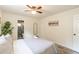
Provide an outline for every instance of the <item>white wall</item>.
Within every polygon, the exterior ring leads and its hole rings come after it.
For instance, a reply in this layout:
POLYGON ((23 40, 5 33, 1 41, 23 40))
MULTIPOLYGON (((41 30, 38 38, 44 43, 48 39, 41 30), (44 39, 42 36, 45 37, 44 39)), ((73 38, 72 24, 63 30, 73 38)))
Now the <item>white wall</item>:
POLYGON ((7 12, 3 12, 3 23, 6 21, 10 21, 11 22, 13 27, 14 27, 13 32, 13 39, 16 39, 17 37, 17 20, 24 20, 24 27, 25 27, 24 31, 29 30, 31 32, 33 32, 33 23, 36 22, 36 19, 30 17, 18 15, 19 14, 15 14, 7 12))
POLYGON ((52 40, 57 43, 64 46, 69 48, 73 48, 73 45, 72 34, 73 36, 72 31, 73 33, 72 29, 73 25, 72 27, 73 23, 73 16, 79 14, 79 8, 75 8, 77 9, 68 10, 70 11, 65 11, 61 13, 56 14, 42 19, 42 21, 41 19, 39 25, 40 23, 40 32, 39 32, 41 37, 42 37, 52 40), (53 21, 54 20, 59 20, 59 26, 48 26, 48 22, 53 21))

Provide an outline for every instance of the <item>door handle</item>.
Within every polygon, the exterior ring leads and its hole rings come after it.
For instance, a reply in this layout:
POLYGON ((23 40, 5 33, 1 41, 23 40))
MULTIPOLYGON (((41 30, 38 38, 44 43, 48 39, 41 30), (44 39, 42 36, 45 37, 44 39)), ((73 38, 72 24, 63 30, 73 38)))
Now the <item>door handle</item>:
POLYGON ((73 35, 75 36, 77 34, 74 33, 73 35))

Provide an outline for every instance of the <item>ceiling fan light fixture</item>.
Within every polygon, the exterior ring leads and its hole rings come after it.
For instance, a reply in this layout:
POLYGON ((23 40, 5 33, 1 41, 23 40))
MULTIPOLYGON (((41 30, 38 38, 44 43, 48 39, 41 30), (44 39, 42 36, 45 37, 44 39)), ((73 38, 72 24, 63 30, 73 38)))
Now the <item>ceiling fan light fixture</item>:
POLYGON ((31 14, 35 14, 38 13, 41 14, 41 13, 44 13, 42 12, 42 6, 38 5, 35 6, 34 5, 26 5, 29 8, 30 8, 24 11, 30 11, 31 12, 31 14), (30 9, 30 10, 29 10, 30 9))
POLYGON ((36 14, 36 11, 32 11, 32 14, 36 14))
POLYGON ((18 24, 19 28, 21 25, 19 22, 18 24))

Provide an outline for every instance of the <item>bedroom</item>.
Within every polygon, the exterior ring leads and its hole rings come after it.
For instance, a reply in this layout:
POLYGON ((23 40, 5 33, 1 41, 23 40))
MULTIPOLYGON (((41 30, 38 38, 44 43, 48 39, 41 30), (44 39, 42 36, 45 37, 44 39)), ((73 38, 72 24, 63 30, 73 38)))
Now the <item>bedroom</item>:
MULTIPOLYGON (((14 27, 12 31, 11 39, 12 39, 9 45, 9 42, 6 47, 5 45, 4 47, 4 43, 2 47, 1 45, 2 49, 1 51, 0 49, 0 53, 4 53, 2 54, 9 53, 14 53, 10 51, 15 49, 13 48, 14 46, 11 46, 11 42, 12 44, 13 45, 13 43, 17 40, 18 43, 18 33, 19 31, 17 30, 20 23, 19 24, 19 20, 23 22, 24 28, 23 32, 24 31, 23 35, 24 34, 23 38, 24 36, 24 38, 27 37, 27 36, 32 38, 33 34, 36 35, 33 37, 37 39, 42 38, 43 40, 43 38, 47 40, 51 43, 52 42, 56 44, 54 48, 55 49, 54 53, 58 54, 58 53, 62 54, 62 53, 66 54, 70 54, 77 53, 79 52, 78 40, 74 40, 74 38, 77 39, 79 38, 74 37, 75 35, 73 29, 75 30, 77 30, 73 28, 74 26, 75 20, 73 23, 73 20, 77 18, 78 20, 79 12, 79 6, 77 5, 46 5, 42 6, 42 12, 44 12, 40 14, 40 13, 33 14, 29 11, 26 10, 30 9, 25 5, 26 6, 18 5, 0 5, 0 29, 2 25, 7 21, 9 21, 11 23, 12 27, 14 27), (8 53, 7 50, 7 46, 8 46, 10 50, 8 53), (6 51, 5 52, 3 51, 5 47, 6 51), (37 36, 39 37, 36 37, 37 36)), ((22 50, 21 52, 16 52, 19 53, 25 53, 26 51, 27 50, 23 50, 23 48, 26 49, 26 48, 22 46, 22 48, 21 46, 22 50)), ((42 45, 43 42, 40 41, 42 45)), ((38 46, 37 44, 37 46, 38 48, 41 50, 38 46)), ((37 40, 36 43, 39 43, 37 40)), ((30 47, 33 48, 37 48, 35 47, 30 47)), ((19 43, 16 45, 20 44, 22 43, 19 43)), ((20 48, 19 46, 17 49, 20 48)), ((36 53, 39 52, 38 50, 36 53)), ((35 42, 33 39, 34 42, 33 45, 35 42)), ((25 45, 24 42, 23 45, 25 45)), ((32 51, 28 52, 31 53, 31 52, 32 51)), ((44 54, 46 53, 45 51, 44 54)), ((76 25, 78 25, 77 23, 76 25)), ((22 40, 21 42, 23 42, 22 40)), ((35 44, 34 46, 36 46, 35 44)), ((20 39, 19 40, 20 42, 20 39)), ((28 44, 28 41, 27 42, 28 44)), ((40 47, 40 44, 39 45, 40 47)))

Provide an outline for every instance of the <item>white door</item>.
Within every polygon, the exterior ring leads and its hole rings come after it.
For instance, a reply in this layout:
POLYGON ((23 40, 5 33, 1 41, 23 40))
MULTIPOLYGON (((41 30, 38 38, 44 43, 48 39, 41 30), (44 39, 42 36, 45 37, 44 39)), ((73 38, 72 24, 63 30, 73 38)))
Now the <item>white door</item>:
POLYGON ((73 24, 73 49, 78 52, 79 52, 79 15, 75 16, 74 15, 73 24))

